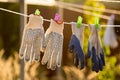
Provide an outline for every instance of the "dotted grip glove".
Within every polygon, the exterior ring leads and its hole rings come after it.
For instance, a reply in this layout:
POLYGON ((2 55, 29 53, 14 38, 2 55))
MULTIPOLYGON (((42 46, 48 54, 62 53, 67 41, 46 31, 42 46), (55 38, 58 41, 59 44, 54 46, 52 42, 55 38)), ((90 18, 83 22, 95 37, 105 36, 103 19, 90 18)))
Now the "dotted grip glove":
POLYGON ((45 34, 46 47, 43 58, 42 59, 42 63, 44 66, 47 62, 47 68, 53 70, 55 70, 57 65, 57 67, 60 67, 61 66, 62 54, 63 40, 63 31, 64 27, 63 23, 61 24, 57 24, 52 18, 51 21, 50 25, 45 34))
POLYGON ((95 26, 90 25, 91 33, 90 38, 89 36, 88 50, 88 57, 92 59, 92 70, 96 72, 100 71, 98 70, 103 70, 103 66, 105 66, 104 53, 102 48, 100 44, 100 39, 98 33, 98 31, 95 27, 95 26))
POLYGON ((40 60, 40 50, 42 51, 45 45, 45 44, 44 29, 42 23, 43 25, 43 18, 40 16, 35 15, 31 14, 29 20, 28 24, 25 26, 24 30, 21 44, 19 52, 19 56, 22 60, 24 57, 24 61, 26 62, 31 61, 29 62, 38 61, 40 60))
POLYGON ((77 24, 74 24, 73 22, 72 27, 72 34, 71 39, 69 43, 69 52, 74 52, 74 63, 76 67, 79 65, 81 70, 82 69, 83 69, 85 65, 85 59, 84 54, 82 49, 84 36, 84 26, 83 25, 79 28, 77 28, 77 24))

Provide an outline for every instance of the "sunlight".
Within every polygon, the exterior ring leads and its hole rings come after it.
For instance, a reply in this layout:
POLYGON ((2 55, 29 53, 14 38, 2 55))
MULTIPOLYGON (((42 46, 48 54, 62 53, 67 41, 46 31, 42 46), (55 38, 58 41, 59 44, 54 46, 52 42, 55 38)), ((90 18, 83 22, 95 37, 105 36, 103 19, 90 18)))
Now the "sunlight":
POLYGON ((29 4, 42 5, 51 6, 55 5, 55 1, 53 0, 26 0, 26 3, 29 4))
MULTIPOLYGON (((55 4, 55 0, 25 0, 26 4, 41 5, 50 6, 54 6, 55 4)), ((19 2, 19 0, 0 0, 0 2, 19 2)))

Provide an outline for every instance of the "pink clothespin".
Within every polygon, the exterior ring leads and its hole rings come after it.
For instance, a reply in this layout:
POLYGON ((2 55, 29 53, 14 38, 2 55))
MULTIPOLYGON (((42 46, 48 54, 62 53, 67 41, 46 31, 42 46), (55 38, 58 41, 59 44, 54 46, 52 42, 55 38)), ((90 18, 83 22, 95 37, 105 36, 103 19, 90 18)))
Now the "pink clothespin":
POLYGON ((54 21, 57 21, 55 22, 59 24, 63 23, 63 20, 60 19, 60 15, 57 13, 56 12, 54 19, 54 21))
POLYGON ((54 19, 55 21, 59 21, 60 19, 60 15, 57 13, 56 12, 54 19))

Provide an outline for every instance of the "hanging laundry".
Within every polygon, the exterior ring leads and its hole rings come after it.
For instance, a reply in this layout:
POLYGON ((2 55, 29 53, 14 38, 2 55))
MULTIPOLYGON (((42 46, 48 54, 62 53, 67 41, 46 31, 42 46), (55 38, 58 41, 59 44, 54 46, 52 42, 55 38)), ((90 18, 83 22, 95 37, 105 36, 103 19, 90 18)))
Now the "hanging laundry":
POLYGON ((108 25, 106 29, 105 34, 103 40, 104 38, 104 43, 106 46, 110 46, 111 48, 115 48, 119 45, 118 44, 115 32, 113 27, 109 27, 109 25, 113 25, 114 23, 115 15, 111 15, 109 20, 108 21, 107 25, 108 25))
POLYGON ((103 51, 102 47, 100 43, 100 39, 98 33, 98 29, 95 28, 95 25, 90 25, 91 34, 89 38, 88 47, 88 57, 92 59, 92 70, 96 72, 100 72, 98 71, 103 70, 103 66, 105 66, 104 52, 103 51))
POLYGON ((25 26, 24 30, 21 44, 19 54, 20 58, 23 59, 23 57, 25 62, 31 61, 29 62, 38 61, 40 60, 40 49, 42 52, 45 45, 44 29, 43 26, 43 20, 42 16, 35 15, 31 14, 29 20, 28 24, 25 26))
POLYGON ((73 22, 71 29, 72 27, 72 34, 71 39, 69 45, 69 52, 74 52, 74 63, 76 67, 80 66, 80 69, 83 69, 85 65, 85 59, 84 54, 82 49, 84 38, 84 27, 82 24, 79 29, 77 26, 78 26, 78 25, 74 23, 73 22))
POLYGON ((43 58, 42 59, 41 63, 44 65, 47 63, 47 68, 53 70, 57 69, 56 68, 56 67, 60 67, 61 66, 62 54, 63 40, 63 34, 64 24, 63 23, 59 24, 55 21, 52 19, 51 18, 51 22, 50 25, 45 34, 46 47, 43 58))

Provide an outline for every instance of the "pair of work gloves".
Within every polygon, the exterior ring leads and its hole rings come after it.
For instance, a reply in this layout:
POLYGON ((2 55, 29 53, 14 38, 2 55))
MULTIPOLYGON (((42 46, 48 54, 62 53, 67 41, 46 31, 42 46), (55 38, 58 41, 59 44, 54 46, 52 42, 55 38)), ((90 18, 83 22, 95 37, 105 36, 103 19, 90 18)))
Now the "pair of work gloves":
POLYGON ((22 39, 21 45, 19 53, 20 58, 23 59, 23 57, 25 62, 26 62, 30 61, 28 62, 34 62, 34 61, 36 62, 40 60, 40 53, 41 55, 40 51, 43 51, 44 53, 44 55, 41 62, 42 62, 43 65, 47 63, 47 68, 53 70, 55 70, 56 66, 59 67, 61 66, 62 54, 63 38, 63 31, 64 27, 63 23, 61 24, 56 23, 52 18, 51 21, 50 25, 45 34, 44 33, 43 22, 43 18, 41 16, 35 15, 31 14, 33 15, 30 15, 29 21, 27 25, 25 26, 22 39))
MULTIPOLYGON (((98 30, 94 27, 96 26, 91 25, 93 26, 90 25, 91 34, 89 38, 88 47, 88 57, 91 58, 92 64, 92 70, 96 72, 100 71, 98 70, 103 70, 103 66, 105 65, 104 54, 103 50, 100 44, 100 38, 99 40, 98 30)), ((74 54, 74 63, 77 68, 79 65, 80 69, 83 69, 85 65, 85 60, 84 53, 82 49, 84 38, 84 25, 81 25, 79 29, 77 26, 77 24, 73 23, 72 26, 72 34, 71 39, 69 45, 69 52, 73 52, 74 54)))

